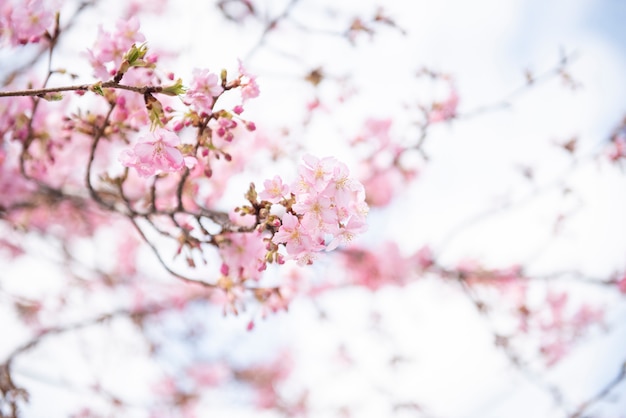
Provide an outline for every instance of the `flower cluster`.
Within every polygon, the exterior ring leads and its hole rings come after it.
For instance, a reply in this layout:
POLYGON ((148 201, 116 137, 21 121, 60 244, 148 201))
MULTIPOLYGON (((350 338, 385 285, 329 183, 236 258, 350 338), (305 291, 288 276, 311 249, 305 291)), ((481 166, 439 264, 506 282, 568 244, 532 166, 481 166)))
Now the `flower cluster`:
POLYGON ((217 74, 209 72, 207 69, 195 69, 193 72, 192 82, 184 98, 184 103, 199 114, 210 115, 212 111, 215 99, 224 91, 220 79, 217 74))
POLYGON ((280 228, 271 239, 274 244, 284 244, 289 258, 295 259, 304 264, 310 264, 314 258, 314 253, 323 250, 331 250, 352 240, 355 235, 366 230, 365 218, 368 212, 363 185, 349 176, 349 170, 344 164, 331 157, 320 159, 307 154, 303 159, 305 163, 299 167, 299 180, 290 188, 286 186, 277 178, 264 184, 266 188, 261 194, 275 201, 285 194, 291 189, 295 202, 282 217, 280 228))
POLYGON ((132 150, 127 150, 123 151, 119 158, 120 162, 125 166, 135 168, 142 177, 147 177, 162 172, 174 172, 179 171, 185 166, 185 162, 192 165, 195 159, 191 157, 184 158, 182 153, 177 147, 180 143, 179 137, 174 133, 162 128, 158 128, 147 136, 140 138, 140 142, 136 144, 132 150))
POLYGON ((396 242, 386 241, 372 249, 364 247, 352 247, 342 252, 341 257, 343 270, 348 273, 344 280, 353 285, 362 286, 374 291, 384 286, 404 286, 415 280, 433 264, 433 256, 429 247, 425 246, 414 253, 409 255, 404 255, 396 242))
POLYGON ((100 27, 96 43, 93 48, 87 51, 90 62, 94 70, 96 76, 103 80, 106 80, 117 73, 123 62, 126 54, 134 44, 139 44, 145 42, 145 36, 139 31, 140 23, 135 17, 128 20, 121 20, 116 23, 116 32, 109 32, 105 31, 100 27))
POLYGON ((52 29, 54 18, 54 11, 56 7, 56 1, 45 2, 42 0, 27 0, 15 8, 10 1, 3 1, 0 7, 0 37, 8 39, 11 45, 20 45, 39 42, 47 31, 52 29))
POLYGON ((367 153, 362 159, 362 172, 359 177, 364 185, 367 197, 367 203, 372 206, 382 207, 390 204, 402 189, 409 183, 417 177, 418 172, 416 168, 404 165, 401 157, 408 149, 392 137, 391 131, 392 125, 392 119, 384 119, 370 118, 365 121, 361 132, 353 141, 353 145, 360 145, 367 153))
POLYGON ((241 91, 242 101, 245 102, 250 99, 258 97, 260 93, 259 87, 256 81, 256 77, 248 72, 243 66, 242 62, 240 60, 239 65, 239 84, 241 87, 241 91))

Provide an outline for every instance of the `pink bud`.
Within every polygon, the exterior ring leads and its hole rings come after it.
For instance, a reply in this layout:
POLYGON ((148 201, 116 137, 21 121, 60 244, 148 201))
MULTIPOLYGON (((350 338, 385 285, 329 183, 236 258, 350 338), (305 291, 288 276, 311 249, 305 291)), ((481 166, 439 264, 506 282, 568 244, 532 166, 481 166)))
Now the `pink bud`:
POLYGON ((229 268, 227 264, 223 263, 222 264, 220 270, 221 274, 225 276, 227 276, 229 272, 229 268))
POLYGON ((179 121, 174 123, 173 128, 174 131, 177 132, 182 130, 184 126, 184 123, 181 121, 179 121))

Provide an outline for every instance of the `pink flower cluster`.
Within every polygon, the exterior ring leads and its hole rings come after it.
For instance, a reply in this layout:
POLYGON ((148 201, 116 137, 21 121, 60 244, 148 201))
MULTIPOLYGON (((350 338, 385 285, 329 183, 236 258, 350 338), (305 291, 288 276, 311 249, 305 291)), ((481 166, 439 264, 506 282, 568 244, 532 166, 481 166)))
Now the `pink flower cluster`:
POLYGON ((206 69, 195 69, 193 72, 192 82, 183 99, 184 103, 189 106, 200 115, 208 115, 212 113, 215 98, 219 96, 224 90, 218 75, 210 72, 206 69))
POLYGON ((260 194, 262 198, 266 197, 272 201, 277 201, 290 191, 294 195, 296 203, 283 215, 280 227, 271 240, 275 244, 284 244, 289 258, 294 259, 303 264, 310 264, 314 258, 314 253, 323 250, 331 250, 352 240, 355 235, 365 231, 367 227, 365 220, 368 210, 365 200, 364 188, 361 183, 349 177, 349 170, 344 164, 331 157, 320 159, 307 154, 303 159, 305 163, 299 167, 299 180, 289 188, 276 178, 265 182, 265 190, 260 194))
POLYGON ((263 241, 263 237, 259 231, 255 231, 250 233, 233 233, 225 235, 228 240, 227 245, 220 246, 220 252, 223 262, 221 269, 222 275, 227 276, 231 274, 235 275, 243 280, 249 279, 260 280, 261 274, 266 268, 265 253, 266 255, 266 245, 263 241))
POLYGON ((58 5, 58 1, 27 0, 14 5, 9 1, 3 1, 0 7, 0 37, 8 39, 11 45, 15 46, 30 43, 37 43, 48 30, 52 31, 54 22, 54 13, 58 5))
POLYGON ((239 84, 241 87, 241 91, 242 101, 245 102, 250 99, 258 97, 260 93, 259 87, 256 81, 256 77, 248 72, 243 66, 242 62, 240 60, 239 65, 239 84))
POLYGON ((138 19, 132 17, 131 19, 118 21, 115 32, 109 32, 105 31, 100 27, 97 39, 93 48, 88 50, 88 56, 96 76, 103 80, 105 80, 114 75, 121 64, 125 53, 131 48, 133 44, 139 44, 145 41, 145 36, 139 32, 140 25, 138 19))
POLYGON ((366 287, 374 292, 384 286, 404 286, 415 280, 433 264, 433 254, 429 247, 425 246, 414 253, 407 256, 403 254, 396 242, 387 241, 373 249, 363 248, 351 248, 341 253, 344 270, 348 273, 346 280, 351 284, 366 287))
POLYGON ((568 294, 564 292, 557 293, 551 292, 546 296, 547 310, 545 310, 546 317, 538 323, 543 334, 544 340, 539 349, 547 367, 552 366, 558 362, 570 351, 572 346, 594 325, 602 325, 604 321, 604 311, 601 307, 596 308, 584 303, 576 310, 571 312, 567 312, 568 305, 568 294))
POLYGON ((367 194, 367 203, 372 206, 382 207, 391 203, 404 186, 417 176, 417 171, 414 167, 408 168, 401 163, 401 156, 406 151, 405 147, 393 141, 390 131, 392 126, 392 120, 371 118, 365 121, 362 133, 352 142, 367 148, 367 157, 363 158, 362 163, 363 168, 361 178, 367 194))
POLYGON ((146 177, 163 172, 174 172, 179 171, 184 167, 186 162, 191 166, 196 158, 190 157, 185 158, 181 152, 177 147, 180 143, 180 139, 175 133, 162 128, 158 128, 148 136, 140 138, 140 142, 131 150, 127 150, 123 151, 119 158, 120 162, 125 166, 135 168, 142 177, 146 177))

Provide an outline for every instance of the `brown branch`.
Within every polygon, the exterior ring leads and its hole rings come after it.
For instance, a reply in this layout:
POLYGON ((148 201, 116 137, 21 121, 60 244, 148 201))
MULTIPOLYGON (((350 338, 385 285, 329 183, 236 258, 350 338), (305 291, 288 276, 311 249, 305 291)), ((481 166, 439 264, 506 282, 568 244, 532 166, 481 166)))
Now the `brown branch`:
POLYGON ((163 91, 163 86, 133 86, 121 84, 113 80, 110 80, 106 82, 90 84, 82 84, 66 86, 53 87, 34 89, 17 90, 0 92, 0 97, 15 97, 22 96, 43 97, 48 94, 69 91, 93 91, 99 88, 106 89, 121 89, 143 94, 159 93, 163 91))
POLYGON ((109 105, 110 107, 101 125, 95 133, 93 142, 90 151, 88 163, 85 178, 85 182, 91 197, 101 206, 107 209, 115 211, 115 206, 109 202, 105 202, 94 188, 91 179, 92 168, 96 150, 99 142, 103 135, 113 111, 115 107, 115 101, 109 105))
POLYGON ((155 244, 150 241, 142 229, 138 224, 136 219, 132 216, 128 216, 128 218, 131 222, 141 237, 151 249, 154 254, 159 262, 165 270, 173 276, 187 283, 199 285, 210 288, 216 288, 219 287, 215 284, 199 280, 195 280, 190 278, 175 271, 165 262, 155 244))

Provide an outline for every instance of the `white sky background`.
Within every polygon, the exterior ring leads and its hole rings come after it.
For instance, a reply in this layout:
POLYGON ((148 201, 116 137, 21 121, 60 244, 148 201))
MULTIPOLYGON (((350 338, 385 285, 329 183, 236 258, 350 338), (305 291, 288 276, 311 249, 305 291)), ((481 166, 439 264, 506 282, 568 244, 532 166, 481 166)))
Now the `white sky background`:
MULTIPOLYGON (((283 125, 284 120, 301 121, 303 97, 313 97, 313 88, 301 87, 301 77, 320 64, 331 75, 350 76, 349 83, 359 87, 359 97, 319 118, 305 131, 297 132, 316 154, 352 159, 348 150, 334 145, 355 135, 366 117, 394 117, 394 132, 409 139, 411 131, 403 104, 427 103, 430 95, 442 93, 415 83, 412 76, 422 65, 454 75, 461 99, 460 113, 498 101, 523 83, 523 69, 541 72, 555 66, 561 49, 578 52, 570 72, 584 87, 572 93, 553 80, 515 99, 513 108, 434 128, 425 149, 433 161, 422 169, 421 176, 392 209, 371 212, 371 230, 363 241, 372 243, 385 238, 398 239, 408 253, 427 243, 439 250, 454 226, 508 198, 520 199, 533 189, 519 174, 518 165, 534 167, 538 185, 551 184, 571 163, 566 153, 548 144, 578 135, 581 156, 598 150, 626 111, 626 31, 621 29, 626 3, 618 1, 452 0, 447 1, 386 1, 383 10, 408 32, 407 37, 383 27, 372 41, 362 36, 355 50, 339 38, 304 34, 285 26, 280 34, 268 36, 266 45, 297 56, 297 60, 264 48, 247 61, 250 71, 258 74, 263 94, 249 109, 259 127, 283 125)), ((223 320, 221 343, 242 361, 262 350, 273 351, 271 341, 294 346, 302 365, 295 377, 313 388, 310 399, 318 405, 353 404, 355 417, 390 417, 389 400, 418 402, 434 417, 562 417, 547 395, 515 371, 494 347, 487 326, 461 292, 426 279, 402 289, 387 288, 375 295, 363 290, 341 290, 317 300, 328 313, 329 321, 319 321, 311 303, 296 300, 289 311, 260 323, 253 333, 244 333, 245 318, 223 320), (337 347, 343 343, 357 365, 352 370, 332 363, 337 347), (409 357, 410 363, 394 371, 387 366, 391 355, 409 357), (371 330, 371 313, 380 312, 386 335, 371 330)), ((446 245, 442 260, 452 262, 473 256, 496 266, 532 259, 531 267, 540 273, 575 268, 600 278, 624 267, 626 250, 626 196, 624 179, 605 164, 588 163, 570 182, 584 196, 583 210, 566 224, 563 233, 541 252, 536 251, 550 239, 550 227, 558 211, 576 208, 579 202, 557 198, 554 192, 533 204, 494 217, 467 229, 446 245)), ((244 58, 257 39, 262 27, 224 25, 210 2, 175 1, 166 17, 142 19, 142 29, 153 49, 175 47, 183 52, 173 65, 186 80, 194 67, 236 68, 236 58, 244 58)), ((589 343, 551 371, 547 378, 571 383, 568 394, 574 402, 586 399, 615 374, 626 353, 625 313, 623 309, 606 319, 614 329, 608 336, 593 334, 589 343)), ((303 1, 293 9, 294 18, 316 28, 337 28, 349 21, 351 9, 364 18, 372 15, 379 3, 372 1, 303 1), (329 7, 345 11, 333 17, 325 12, 329 7)), ((90 45, 99 23, 112 28, 115 9, 108 2, 75 30, 86 35, 72 44, 81 49, 90 45)), ((217 401, 206 408, 215 416, 252 417, 250 410, 241 410, 217 401)), ((333 101, 337 94, 333 84, 320 85, 320 97, 333 101)), ((602 409, 608 418, 626 409, 624 398, 611 409, 602 409)), ((262 2, 274 15, 285 2, 262 2)), ((321 408, 313 417, 335 416, 321 408)), ((47 408, 33 405, 32 417, 47 408)), ((312 274, 325 274, 322 261, 312 274)))

